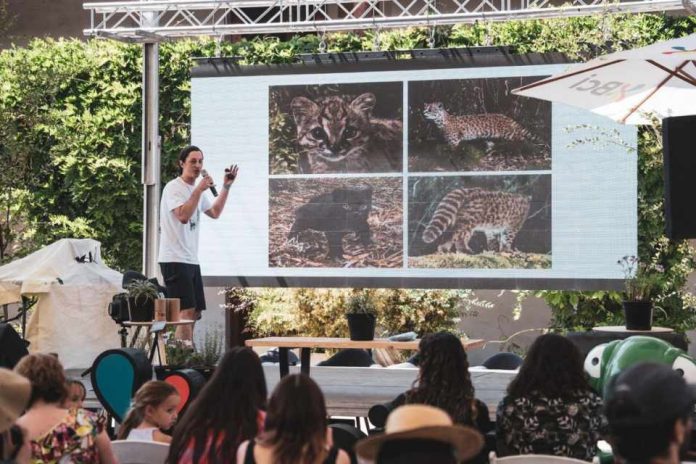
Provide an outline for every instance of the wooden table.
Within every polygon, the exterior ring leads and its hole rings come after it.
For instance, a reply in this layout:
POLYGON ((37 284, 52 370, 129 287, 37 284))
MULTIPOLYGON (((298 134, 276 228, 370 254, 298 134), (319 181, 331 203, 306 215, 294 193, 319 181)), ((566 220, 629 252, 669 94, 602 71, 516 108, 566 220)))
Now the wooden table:
MULTIPOLYGON (((154 324, 160 324, 160 330, 154 330, 155 337, 151 345, 151 349, 149 357, 151 362, 153 362, 155 350, 157 352, 160 364, 166 364, 166 356, 163 349, 160 349, 158 341, 160 332, 164 327, 169 326, 192 325, 196 321, 184 319, 177 321, 125 321, 121 322, 122 330, 126 331, 127 328, 134 327, 136 328, 131 340, 129 347, 134 347, 141 329, 143 327, 147 329, 146 336, 148 340, 154 324)), ((125 348, 127 343, 126 334, 121 332, 121 343, 123 348, 125 348)))
MULTIPOLYGON (((289 348, 301 348, 300 372, 309 375, 311 349, 315 348, 338 349, 384 349, 388 348, 398 350, 417 350, 421 339, 409 341, 392 341, 388 339, 376 339, 369 341, 354 341, 347 338, 305 337, 265 337, 267 338, 251 339, 245 342, 246 346, 255 347, 279 347, 280 376, 283 377, 289 373, 288 352, 289 348)), ((483 347, 486 342, 481 339, 467 339, 461 339, 465 350, 469 350, 483 347)))
POLYGON ((624 326, 598 326, 591 329, 595 332, 622 333, 627 333, 647 335, 653 335, 658 333, 662 334, 667 333, 672 333, 675 331, 671 328, 659 327, 654 326, 649 330, 629 330, 624 326))

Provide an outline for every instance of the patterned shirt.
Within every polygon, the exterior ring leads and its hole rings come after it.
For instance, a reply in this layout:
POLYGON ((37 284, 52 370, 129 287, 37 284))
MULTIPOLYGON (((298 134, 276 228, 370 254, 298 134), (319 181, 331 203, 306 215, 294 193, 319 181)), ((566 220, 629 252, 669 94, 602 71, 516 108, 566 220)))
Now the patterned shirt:
POLYGON ((544 454, 562 456, 591 461, 596 452, 596 443, 607 430, 607 422, 604 416, 602 398, 593 391, 580 391, 568 399, 550 398, 534 393, 528 396, 517 398, 505 397, 497 408, 496 436, 499 455, 534 454, 544 454))
POLYGON ((36 440, 31 441, 31 464, 52 463, 94 464, 99 464, 99 456, 95 441, 96 437, 104 430, 106 419, 83 409, 70 409, 65 419, 44 435, 36 440))

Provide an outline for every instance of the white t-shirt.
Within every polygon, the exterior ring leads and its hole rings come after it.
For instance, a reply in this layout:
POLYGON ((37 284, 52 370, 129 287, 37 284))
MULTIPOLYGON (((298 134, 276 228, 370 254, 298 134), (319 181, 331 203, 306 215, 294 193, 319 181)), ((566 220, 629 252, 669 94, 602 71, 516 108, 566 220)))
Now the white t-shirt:
POLYGON ((212 207, 212 202, 205 191, 201 196, 196 209, 187 223, 183 224, 178 220, 173 210, 184 204, 190 198, 195 186, 187 184, 179 176, 166 184, 161 196, 160 213, 160 241, 158 261, 162 263, 173 262, 198 264, 198 248, 201 214, 208 210, 212 207))
POLYGON ((126 439, 126 440, 145 441, 154 441, 154 433, 157 428, 145 428, 141 429, 132 429, 126 439))

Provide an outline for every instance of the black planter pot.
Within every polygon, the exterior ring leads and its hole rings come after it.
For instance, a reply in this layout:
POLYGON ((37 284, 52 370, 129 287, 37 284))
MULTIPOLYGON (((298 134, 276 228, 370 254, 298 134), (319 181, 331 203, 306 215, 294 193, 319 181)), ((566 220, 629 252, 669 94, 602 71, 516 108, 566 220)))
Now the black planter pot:
POLYGON ((653 309, 651 301, 624 301, 623 304, 626 326, 626 330, 651 330, 652 326, 653 309))
POLYGON ((374 339, 376 319, 374 314, 356 313, 346 314, 348 322, 350 337, 351 340, 358 341, 368 341, 374 339))
POLYGON ((154 317, 154 300, 141 301, 142 299, 138 300, 138 303, 136 303, 135 298, 129 298, 128 303, 130 315, 130 321, 135 322, 148 322, 153 321, 154 317))

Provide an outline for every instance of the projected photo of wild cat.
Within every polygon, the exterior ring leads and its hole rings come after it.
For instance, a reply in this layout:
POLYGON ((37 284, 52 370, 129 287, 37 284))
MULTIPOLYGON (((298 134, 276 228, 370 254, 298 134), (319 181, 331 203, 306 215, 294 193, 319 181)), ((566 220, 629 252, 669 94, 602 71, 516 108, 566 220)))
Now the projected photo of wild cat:
POLYGON ((488 268, 497 269, 516 268, 530 269, 551 267, 551 175, 512 175, 508 176, 469 176, 413 177, 409 179, 408 205, 409 268, 488 268))
POLYGON ((403 137, 402 82, 380 83, 286 86, 272 86, 269 90, 269 140, 270 174, 376 173, 401 172, 403 161, 403 137))
POLYGON ((369 267, 388 268, 401 267, 403 263, 403 239, 402 178, 375 178, 305 179, 270 179, 269 238, 269 267, 369 267))
POLYGON ((539 80, 544 76, 422 81, 410 82, 408 90, 409 106, 408 162, 410 171, 500 171, 543 170, 551 168, 551 102, 512 95, 511 89, 539 80))

